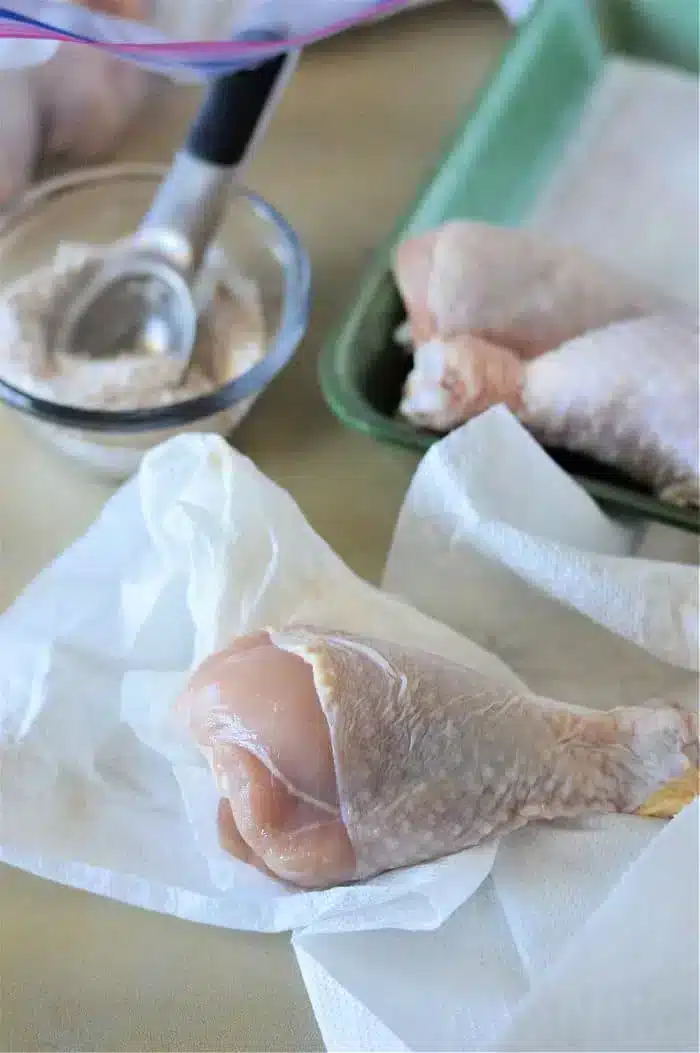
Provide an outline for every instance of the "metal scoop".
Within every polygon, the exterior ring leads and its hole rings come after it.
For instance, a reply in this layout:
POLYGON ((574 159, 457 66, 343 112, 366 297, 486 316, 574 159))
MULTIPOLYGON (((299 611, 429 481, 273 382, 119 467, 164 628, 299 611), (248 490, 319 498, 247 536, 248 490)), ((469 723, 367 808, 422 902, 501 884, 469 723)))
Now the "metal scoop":
POLYGON ((196 341, 198 319, 193 290, 207 252, 228 205, 232 181, 262 135, 272 111, 298 59, 298 52, 289 52, 269 60, 254 69, 237 72, 215 81, 189 134, 185 148, 178 153, 135 237, 77 289, 56 324, 54 344, 55 350, 98 357, 116 356, 126 352, 167 355, 181 362, 183 375, 187 370, 196 341))

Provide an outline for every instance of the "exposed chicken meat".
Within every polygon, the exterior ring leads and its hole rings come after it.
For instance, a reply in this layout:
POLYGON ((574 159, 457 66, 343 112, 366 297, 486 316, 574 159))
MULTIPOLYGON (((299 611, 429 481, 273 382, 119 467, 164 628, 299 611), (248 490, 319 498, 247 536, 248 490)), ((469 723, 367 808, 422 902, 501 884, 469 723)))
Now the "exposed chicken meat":
POLYGON ((533 696, 520 696, 497 682, 434 655, 361 636, 296 628, 244 637, 199 668, 176 710, 210 764, 220 794, 219 825, 221 845, 237 858, 302 887, 326 887, 449 854, 529 822, 594 813, 635 811, 657 788, 684 772, 697 751, 697 727, 689 716, 670 706, 620 708, 603 714, 533 696))
POLYGON ((472 419, 494 405, 504 404, 517 414, 522 408, 522 392, 524 381, 525 364, 513 351, 478 337, 468 335, 446 340, 435 338, 416 348, 413 368, 407 379, 400 408, 402 415, 418 426, 438 431, 448 431, 472 419))

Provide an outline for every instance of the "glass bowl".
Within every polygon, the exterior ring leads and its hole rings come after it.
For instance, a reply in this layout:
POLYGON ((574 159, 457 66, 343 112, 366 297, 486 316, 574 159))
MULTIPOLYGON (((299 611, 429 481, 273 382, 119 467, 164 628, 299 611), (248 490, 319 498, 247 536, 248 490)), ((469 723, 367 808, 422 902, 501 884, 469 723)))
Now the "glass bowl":
MULTIPOLYGON (((217 246, 238 272, 257 283, 267 339, 267 354, 255 366, 206 395, 173 404, 146 409, 115 411, 83 409, 38 398, 0 379, 0 397, 64 454, 106 478, 123 479, 133 473, 145 451, 181 431, 206 431, 228 436, 250 409, 259 394, 292 357, 307 327, 310 299, 310 266, 306 253, 293 229, 273 207, 254 193, 237 187, 231 194, 231 202, 217 239, 217 246)), ((102 245, 121 239, 137 228, 167 170, 165 166, 120 164, 88 169, 46 181, 29 192, 11 213, 0 220, 0 288, 50 261, 61 241, 102 245)))

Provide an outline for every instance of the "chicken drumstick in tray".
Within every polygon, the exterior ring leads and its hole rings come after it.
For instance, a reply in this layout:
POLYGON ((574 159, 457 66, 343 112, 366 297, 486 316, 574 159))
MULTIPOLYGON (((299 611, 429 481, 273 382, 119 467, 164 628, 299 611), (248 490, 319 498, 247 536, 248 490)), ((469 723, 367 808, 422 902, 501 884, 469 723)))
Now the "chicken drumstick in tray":
MULTIPOLYGON (((537 4, 467 114, 451 145, 380 252, 322 354, 319 374, 327 402, 342 422, 379 440, 425 452, 442 433, 467 419, 461 404, 466 397, 468 414, 480 413, 495 401, 493 382, 505 385, 505 405, 517 416, 518 378, 532 358, 611 325, 649 316, 677 317, 676 298, 697 312, 697 2, 686 0, 666 6, 631 0, 611 19, 606 5, 583 1, 537 4), (412 359, 402 353, 406 336, 419 351, 408 389, 404 390, 412 359), (463 384, 458 383, 466 336, 471 367, 463 384), (477 336, 500 350, 489 353, 472 343, 477 336), (436 315, 450 325, 438 331, 436 315)), ((700 515, 692 500, 698 488, 682 469, 676 484, 657 478, 659 463, 644 480, 621 461, 614 443, 608 460, 600 433, 593 454, 556 446, 528 422, 555 462, 608 510, 700 532, 700 515)), ((692 316, 684 348, 697 340, 697 319, 692 316)), ((687 384, 684 404, 692 413, 695 391, 687 384)), ((644 448, 645 430, 637 428, 637 452, 644 448)), ((575 352, 583 362, 585 346, 578 344, 575 352)), ((584 408, 600 403, 600 391, 584 408)))
POLYGON ((404 242, 396 252, 395 275, 407 309, 409 338, 414 347, 414 365, 406 383, 400 413, 418 426, 444 432, 469 420, 495 404, 504 403, 547 445, 586 455, 622 471, 669 503, 698 507, 700 495, 698 440, 698 327, 689 310, 577 251, 547 244, 536 233, 458 221, 404 242))

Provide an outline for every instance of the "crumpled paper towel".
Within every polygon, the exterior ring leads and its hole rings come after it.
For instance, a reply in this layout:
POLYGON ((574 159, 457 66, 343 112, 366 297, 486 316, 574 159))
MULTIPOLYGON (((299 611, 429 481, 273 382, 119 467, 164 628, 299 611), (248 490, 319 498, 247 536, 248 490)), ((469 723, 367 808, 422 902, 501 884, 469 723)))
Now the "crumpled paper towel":
MULTIPOLYGON (((697 1049, 697 989, 697 805, 669 824, 628 816, 609 816, 583 822, 531 826, 502 841, 490 876, 471 899, 435 933, 361 933, 339 939, 333 936, 295 936, 296 953, 327 1045, 330 1050, 636 1049, 697 1049), (608 944, 619 940, 619 954, 608 944)), ((668 695, 697 706, 698 611, 697 539, 687 534, 684 545, 670 532, 673 552, 685 547, 689 564, 650 561, 633 554, 646 541, 634 530, 611 522, 504 409, 499 407, 435 445, 420 464, 399 519, 383 585, 501 656, 535 691, 601 708, 668 695)))
POLYGON ((692 567, 629 558, 639 536, 609 521, 504 409, 496 409, 438 444, 421 464, 398 523, 383 593, 358 580, 311 529, 292 500, 216 437, 180 437, 149 455, 137 479, 120 491, 87 536, 44 572, 0 622, 0 717, 3 805, 0 815, 0 858, 40 875, 134 904, 207 923, 264 930, 293 928, 311 997, 331 1048, 481 1049, 498 1038, 572 937, 665 824, 629 816, 527 829, 505 841, 349 888, 322 893, 291 892, 228 858, 214 844, 215 793, 205 766, 167 722, 167 708, 193 665, 237 632, 292 618, 318 620, 407 640, 573 701, 605 706, 666 693, 685 698, 696 689, 697 577, 692 567), (347 993, 344 1037, 334 1038, 339 993, 347 993), (330 976, 334 992, 333 1019, 323 1021, 330 976))
POLYGON ((0 859, 32 873, 136 905, 197 921, 250 930, 337 932, 383 928, 431 929, 439 925, 480 886, 492 866, 496 850, 494 843, 436 862, 379 877, 363 885, 313 893, 291 890, 232 859, 219 848, 216 831, 217 793, 207 765, 192 745, 181 738, 170 718, 170 706, 194 666, 237 634, 295 620, 408 641, 520 684, 501 661, 457 633, 358 579, 312 530, 291 498, 217 437, 184 436, 163 445, 147 457, 137 478, 116 495, 89 533, 42 574, 0 621, 0 751, 3 807, 0 811, 0 859))

